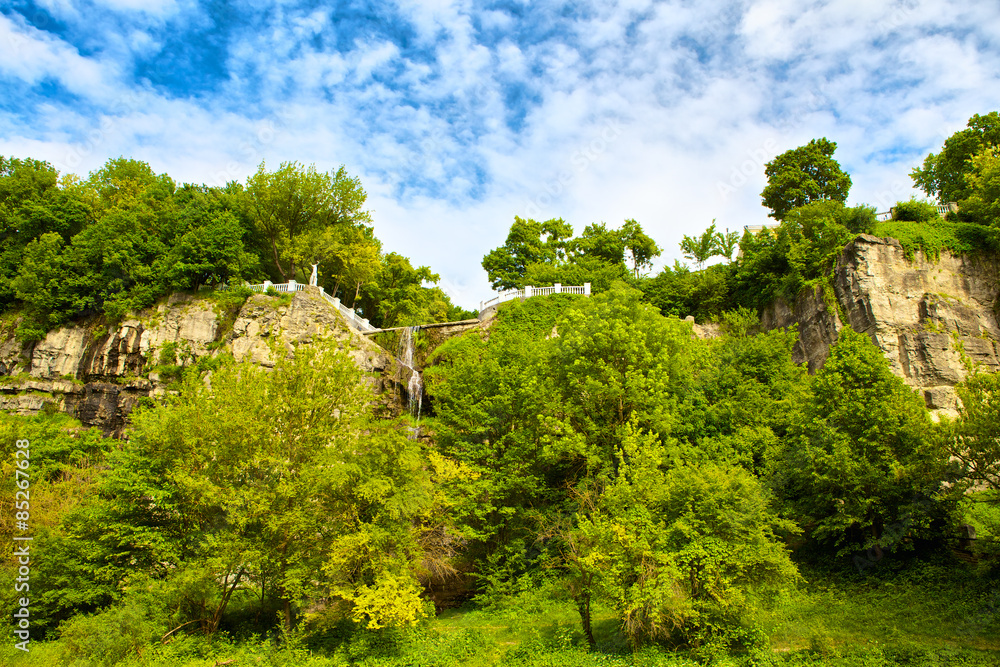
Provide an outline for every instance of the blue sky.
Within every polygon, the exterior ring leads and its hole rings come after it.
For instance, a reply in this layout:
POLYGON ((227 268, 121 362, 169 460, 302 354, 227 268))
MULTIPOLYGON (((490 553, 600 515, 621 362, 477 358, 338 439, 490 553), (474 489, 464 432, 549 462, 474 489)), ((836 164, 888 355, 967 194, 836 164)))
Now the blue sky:
POLYGON ((362 179, 384 249, 400 252, 440 273, 443 286, 459 304, 474 308, 490 292, 480 258, 503 241, 514 216, 567 219, 578 231, 591 222, 637 219, 665 250, 661 263, 678 259, 681 235, 700 233, 714 218, 721 229, 766 222, 759 198, 767 159, 822 135, 838 143, 837 158, 854 179, 850 202, 874 204, 880 211, 913 193, 908 173, 974 114, 1000 109, 1000 2, 829 0, 538 1, 459 2, 195 2, 187 0, 0 0, 0 154, 46 159, 62 171, 85 175, 119 154, 140 159, 180 181, 218 185, 248 177, 259 164, 293 160, 330 170, 341 164, 362 179))

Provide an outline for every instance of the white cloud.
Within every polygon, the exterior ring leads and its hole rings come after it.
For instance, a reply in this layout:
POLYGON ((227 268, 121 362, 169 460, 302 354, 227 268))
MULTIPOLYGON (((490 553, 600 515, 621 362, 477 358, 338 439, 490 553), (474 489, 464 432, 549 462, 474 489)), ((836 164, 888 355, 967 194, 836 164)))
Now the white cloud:
POLYGON ((96 5, 105 7, 112 10, 121 11, 142 12, 159 16, 167 16, 178 12, 178 3, 174 0, 92 0, 96 5))
MULTIPOLYGON (((31 87, 52 80, 89 103, 81 106, 58 98, 16 114, 0 115, 0 153, 34 156, 83 174, 120 154, 134 156, 180 180, 216 184, 247 178, 263 159, 271 166, 291 159, 330 170, 342 163, 365 184, 385 250, 398 251, 440 273, 449 293, 468 308, 487 296, 487 280, 479 264, 484 254, 502 243, 515 214, 566 218, 578 231, 591 222, 637 218, 665 250, 664 264, 681 257, 677 244, 683 235, 700 233, 714 218, 720 228, 734 229, 766 219, 759 195, 764 185, 763 163, 778 153, 823 135, 838 142, 837 156, 855 179, 851 201, 886 205, 913 192, 908 172, 973 114, 1000 108, 1000 10, 988 3, 929 0, 912 3, 752 1, 586 3, 575 20, 561 16, 546 3, 524 3, 525 16, 445 0, 401 3, 402 20, 415 32, 415 48, 376 31, 347 38, 352 47, 339 51, 330 46, 341 27, 331 11, 276 5, 250 30, 236 30, 226 43, 229 79, 196 97, 133 83, 126 78, 133 57, 156 52, 170 27, 156 27, 168 19, 138 14, 107 33, 104 50, 85 56, 69 41, 0 16, 0 73, 31 87), (506 96, 518 85, 526 97, 510 105, 506 96)), ((84 30, 89 21, 65 1, 49 10, 84 30)), ((190 6, 163 1, 160 16, 196 14, 190 6)))
POLYGON ((117 75, 112 64, 81 56, 76 49, 36 28, 16 23, 6 16, 0 14, 0 71, 30 84, 36 84, 48 79, 57 81, 70 91, 86 97, 107 98, 111 91, 112 81, 117 75))

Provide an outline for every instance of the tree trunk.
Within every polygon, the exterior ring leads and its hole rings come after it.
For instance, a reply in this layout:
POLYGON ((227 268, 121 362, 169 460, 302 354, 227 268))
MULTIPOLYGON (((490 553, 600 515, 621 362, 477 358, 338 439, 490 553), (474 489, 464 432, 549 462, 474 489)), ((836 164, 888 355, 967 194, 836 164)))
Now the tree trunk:
POLYGON ((582 628, 589 647, 593 651, 596 647, 596 641, 593 634, 591 612, 591 597, 589 592, 579 594, 576 598, 576 605, 581 618, 582 628))
POLYGON ((210 624, 210 634, 214 634, 217 630, 223 614, 234 591, 241 579, 246 569, 242 567, 237 573, 231 586, 227 586, 222 599, 211 619, 210 624))
POLYGON ((279 272, 287 283, 288 276, 282 268, 280 262, 276 244, 273 240, 272 242, 272 249, 275 262, 277 268, 279 272))
POLYGON ((265 609, 266 580, 266 576, 262 571, 261 576, 261 602, 260 609, 257 615, 257 620, 259 621, 265 609))

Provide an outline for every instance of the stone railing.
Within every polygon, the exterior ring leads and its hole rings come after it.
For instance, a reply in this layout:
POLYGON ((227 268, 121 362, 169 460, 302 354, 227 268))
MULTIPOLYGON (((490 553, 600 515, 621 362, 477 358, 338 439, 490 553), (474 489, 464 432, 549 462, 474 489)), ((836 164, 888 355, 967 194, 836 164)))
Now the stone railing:
POLYGON ((512 289, 501 292, 491 299, 481 302, 479 311, 480 317, 488 310, 497 306, 501 303, 512 300, 552 294, 575 294, 587 296, 591 295, 591 283, 585 283, 581 286, 564 286, 558 283, 550 287, 540 287, 526 286, 522 289, 512 289))
MULTIPOLYGON (((336 308, 348 323, 352 327, 362 332, 371 332, 378 329, 370 324, 368 319, 360 317, 354 310, 343 305, 338 298, 327 294, 322 286, 311 285, 318 290, 319 295, 336 308)), ((306 290, 309 286, 293 280, 282 284, 276 284, 266 281, 262 284, 250 285, 244 285, 252 291, 264 293, 271 289, 279 293, 293 293, 306 290)))

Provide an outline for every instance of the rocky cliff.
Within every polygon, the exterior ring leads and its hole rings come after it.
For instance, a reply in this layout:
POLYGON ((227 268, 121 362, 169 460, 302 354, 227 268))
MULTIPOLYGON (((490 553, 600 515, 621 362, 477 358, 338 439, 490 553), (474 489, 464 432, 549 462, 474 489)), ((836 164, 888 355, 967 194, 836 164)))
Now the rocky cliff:
POLYGON ((50 332, 45 339, 28 346, 19 345, 8 330, 0 338, 0 409, 28 415, 46 409, 62 410, 109 433, 121 433, 129 413, 142 398, 166 393, 180 368, 229 352, 238 360, 273 366, 277 355, 291 352, 296 344, 307 344, 319 336, 330 336, 353 357, 358 366, 368 374, 384 411, 397 411, 401 403, 399 385, 406 386, 410 371, 399 368, 393 356, 349 327, 337 311, 316 294, 305 291, 288 298, 253 295, 236 312, 228 312, 216 299, 177 295, 150 310, 110 327, 98 320, 70 325, 50 332))
MULTIPOLYGON (((53 331, 34 345, 22 346, 13 338, 11 324, 0 322, 0 410, 29 414, 46 409, 63 410, 110 433, 121 433, 130 410, 143 398, 168 392, 180 366, 196 364, 229 352, 238 360, 271 366, 279 355, 321 336, 332 336, 368 375, 384 412, 397 412, 403 407, 410 370, 401 367, 392 355, 348 326, 339 313, 317 295, 306 291, 290 297, 254 296, 231 312, 218 299, 178 295, 137 316, 110 327, 98 320, 75 324, 53 331)), ((838 260, 830 290, 819 289, 801 295, 793 304, 778 301, 761 314, 764 328, 799 326, 796 361, 807 363, 812 372, 821 367, 838 332, 846 324, 869 335, 884 352, 895 372, 921 393, 930 409, 950 413, 956 408, 954 386, 966 373, 954 341, 958 340, 973 360, 995 370, 1000 368, 1000 258, 952 256, 944 251, 937 260, 918 253, 911 259, 896 240, 863 235, 844 248, 838 260)), ((419 356, 424 356, 445 338, 478 326, 488 329, 489 321, 443 325, 425 330, 419 356)), ((709 337, 716 332, 698 329, 700 336, 709 337)))
POLYGON ((779 300, 761 314, 765 329, 798 324, 800 335, 795 361, 807 362, 812 372, 821 367, 839 330, 845 324, 868 335, 883 351, 896 374, 921 393, 930 409, 952 414, 956 406, 954 387, 966 374, 956 344, 958 340, 970 358, 994 371, 1000 367, 1000 258, 979 256, 955 256, 943 251, 937 260, 918 252, 910 259, 897 240, 861 235, 840 253, 833 278, 833 295, 825 295, 823 289, 801 295, 793 305, 779 300))

